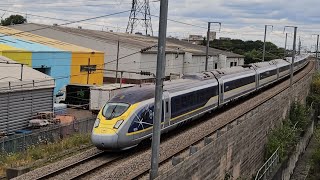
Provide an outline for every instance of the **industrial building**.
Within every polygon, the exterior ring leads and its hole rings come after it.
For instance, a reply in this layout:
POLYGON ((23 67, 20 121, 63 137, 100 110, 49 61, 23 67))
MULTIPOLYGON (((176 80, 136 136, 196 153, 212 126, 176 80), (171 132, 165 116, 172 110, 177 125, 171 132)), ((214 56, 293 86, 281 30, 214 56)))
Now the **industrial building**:
POLYGON ((24 66, 10 59, 0 55, 0 134, 8 134, 12 133, 17 130, 25 128, 28 126, 28 123, 36 113, 46 111, 53 111, 53 92, 55 84, 54 79, 47 75, 31 68, 27 66, 24 66))
MULTIPOLYGON (((104 60, 106 69, 115 70, 118 62, 118 70, 135 71, 133 72, 147 71, 152 73, 156 73, 157 48, 155 47, 144 51, 145 48, 157 45, 158 39, 154 37, 121 33, 109 32, 93 30, 86 30, 85 27, 76 28, 53 26, 28 23, 24 24, 11 26, 12 28, 24 31, 31 31, 36 29, 40 29, 32 32, 33 33, 43 36, 90 48, 105 52, 104 60), (119 61, 117 61, 117 56, 119 57, 119 61), (118 41, 119 43, 119 52, 118 49, 118 41)), ((178 76, 189 73, 201 72, 205 71, 206 50, 205 46, 196 45, 176 39, 167 38, 166 59, 166 77, 178 76)), ((242 65, 244 64, 244 57, 234 53, 211 48, 209 48, 208 70, 233 66, 242 65)), ((138 83, 142 81, 147 81, 154 77, 135 74, 124 73, 123 77, 126 83, 138 83)), ((105 71, 104 76, 104 82, 115 82, 115 78, 116 76, 114 72, 105 71)))
POLYGON ((26 32, 22 33, 20 31, 6 27, 0 27, 0 55, 2 55, 29 66, 48 75, 53 77, 55 79, 56 87, 54 91, 56 93, 67 84, 90 84, 103 85, 103 74, 101 69, 104 68, 104 53, 97 51, 56 40, 47 38, 26 32))

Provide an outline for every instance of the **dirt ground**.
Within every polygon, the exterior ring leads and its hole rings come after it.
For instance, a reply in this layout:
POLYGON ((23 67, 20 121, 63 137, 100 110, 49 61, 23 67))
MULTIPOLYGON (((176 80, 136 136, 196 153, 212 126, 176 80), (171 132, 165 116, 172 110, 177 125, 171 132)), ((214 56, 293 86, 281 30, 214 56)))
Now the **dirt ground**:
POLYGON ((88 110, 79 109, 73 108, 67 108, 67 114, 75 116, 77 120, 92 118, 94 118, 97 116, 94 114, 92 114, 92 112, 88 110))

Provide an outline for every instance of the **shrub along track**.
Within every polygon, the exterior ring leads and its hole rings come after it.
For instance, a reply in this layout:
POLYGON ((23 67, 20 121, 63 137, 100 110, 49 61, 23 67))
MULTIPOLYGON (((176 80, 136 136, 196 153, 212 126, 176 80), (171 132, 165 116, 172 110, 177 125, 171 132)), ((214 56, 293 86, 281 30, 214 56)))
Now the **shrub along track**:
MULTIPOLYGON (((193 145, 199 146, 205 137, 209 137, 220 129, 221 129, 230 124, 240 117, 264 103, 270 99, 288 88, 289 88, 289 79, 287 79, 274 86, 254 94, 243 99, 235 102, 226 107, 220 109, 215 112, 213 117, 204 117, 178 129, 162 136, 162 141, 160 147, 160 162, 163 164, 168 164, 169 160, 174 156, 185 154, 190 146, 193 145)), ((76 165, 78 167, 81 163, 82 169, 87 169, 87 171, 80 172, 76 166, 66 170, 66 169, 54 167, 56 170, 61 169, 62 174, 68 173, 68 175, 53 176, 60 179, 71 179, 75 178, 80 179, 86 179, 90 178, 95 179, 123 179, 146 178, 150 167, 151 152, 150 143, 146 143, 139 147, 117 155, 106 153, 102 157, 108 157, 103 161, 95 164, 83 162, 76 165), (107 158, 113 158, 113 161, 107 158)), ((294 83, 300 80, 304 77, 310 74, 314 67, 314 63, 312 60, 308 65, 294 76, 294 83)), ((38 179, 48 173, 42 173, 37 170, 18 177, 17 179, 38 179)), ((86 157, 74 156, 75 161, 80 161, 86 157)), ((70 168, 70 166, 75 166, 70 163, 64 166, 70 168)), ((50 168, 50 165, 47 166, 40 169, 46 169, 50 168)), ((162 170, 166 170, 168 168, 162 168, 162 170)), ((55 172, 52 169, 51 172, 55 172)))

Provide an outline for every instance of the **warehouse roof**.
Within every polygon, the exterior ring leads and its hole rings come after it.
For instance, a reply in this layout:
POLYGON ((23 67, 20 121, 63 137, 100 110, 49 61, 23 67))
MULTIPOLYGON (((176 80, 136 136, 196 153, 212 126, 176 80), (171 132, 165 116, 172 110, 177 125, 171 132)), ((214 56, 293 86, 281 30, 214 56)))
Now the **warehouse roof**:
MULTIPOLYGON (((123 33, 109 32, 103 31, 82 29, 66 27, 45 25, 39 24, 30 23, 26 24, 22 24, 13 26, 13 28, 18 29, 24 31, 30 31, 35 29, 44 28, 48 28, 80 36, 84 36, 88 38, 92 38, 97 40, 104 41, 115 44, 119 40, 122 46, 127 47, 125 46, 140 49, 150 46, 157 45, 158 41, 157 37, 138 35, 123 33)), ((182 53, 188 52, 194 55, 199 55, 204 56, 206 51, 206 47, 204 46, 192 44, 191 43, 175 39, 167 38, 167 52, 182 53)), ((244 56, 233 53, 213 48, 209 48, 209 55, 214 56, 218 56, 219 54, 223 54, 229 57, 241 58, 244 56)), ((154 48, 148 51, 144 53, 156 53, 158 49, 154 48)))
MULTIPOLYGON (((73 44, 67 43, 60 41, 52 39, 37 35, 27 32, 25 32, 11 28, 2 26, 0 26, 0 33, 2 34, 11 36, 15 38, 22 39, 29 41, 56 48, 68 51, 75 52, 88 52, 103 53, 98 51, 87 48, 81 47, 73 44)), ((0 35, 1 40, 8 36, 3 37, 0 35)))
POLYGON ((44 88, 53 88, 54 86, 54 79, 51 77, 38 71, 31 68, 32 67, 24 66, 22 68, 22 65, 12 60, 2 56, 0 56, 0 93, 3 92, 16 90, 20 90, 44 88), (22 80, 21 77, 21 69, 22 71, 22 80))
POLYGON ((22 51, 41 52, 59 52, 63 50, 61 50, 47 46, 37 43, 29 41, 19 39, 8 36, 3 36, 5 35, 0 33, 0 51, 22 51), (2 36, 4 37, 1 37, 2 36))

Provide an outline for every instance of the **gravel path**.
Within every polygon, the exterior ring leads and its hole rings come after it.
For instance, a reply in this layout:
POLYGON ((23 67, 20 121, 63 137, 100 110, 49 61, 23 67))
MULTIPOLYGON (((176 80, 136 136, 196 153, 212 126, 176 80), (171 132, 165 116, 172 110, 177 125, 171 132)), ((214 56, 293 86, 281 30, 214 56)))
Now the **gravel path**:
MULTIPOLYGON (((289 86, 289 79, 269 89, 264 91, 250 99, 241 103, 234 107, 225 111, 206 121, 200 122, 192 128, 174 135, 175 137, 169 138, 161 143, 160 148, 160 162, 161 162, 171 157, 207 136, 211 134, 218 129, 228 124, 241 116, 242 113, 249 111, 256 107, 260 103, 265 101, 279 93, 289 86)), ((150 148, 144 152, 133 154, 122 160, 113 166, 103 170, 99 171, 93 179, 131 179, 136 177, 150 168, 151 150, 150 148)), ((300 80, 300 78, 304 77, 312 68, 313 70, 314 63, 310 62, 308 66, 304 69, 294 76, 294 81, 300 80)))

